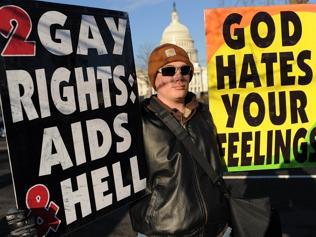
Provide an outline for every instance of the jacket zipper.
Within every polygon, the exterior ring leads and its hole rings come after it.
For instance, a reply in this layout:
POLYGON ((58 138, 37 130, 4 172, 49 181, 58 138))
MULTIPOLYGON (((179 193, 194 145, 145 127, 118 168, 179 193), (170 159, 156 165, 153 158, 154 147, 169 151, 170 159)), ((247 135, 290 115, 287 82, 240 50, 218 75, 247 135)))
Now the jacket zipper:
POLYGON ((208 218, 208 213, 206 204, 204 199, 203 196, 199 182, 198 183, 197 170, 196 163, 193 161, 194 170, 195 178, 197 186, 199 198, 201 199, 202 207, 203 210, 204 208, 205 221, 205 225, 207 224, 208 218))
MULTIPOLYGON (((203 197, 203 196, 200 185, 198 181, 197 168, 197 166, 193 157, 191 157, 193 164, 194 169, 195 179, 197 186, 198 195, 201 200, 202 205, 202 209, 204 209, 205 221, 205 225, 207 224, 208 220, 208 215, 207 206, 203 197)), ((186 124, 181 123, 182 125, 188 133, 190 135, 188 128, 186 124)), ((203 213, 203 210, 202 211, 203 213)))

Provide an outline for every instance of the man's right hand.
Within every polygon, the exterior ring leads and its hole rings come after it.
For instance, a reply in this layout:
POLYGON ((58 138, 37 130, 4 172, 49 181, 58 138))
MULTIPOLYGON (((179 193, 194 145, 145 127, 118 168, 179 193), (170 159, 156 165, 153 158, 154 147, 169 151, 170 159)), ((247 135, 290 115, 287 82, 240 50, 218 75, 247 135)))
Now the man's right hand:
POLYGON ((6 218, 8 226, 9 226, 10 232, 9 236, 12 237, 18 237, 16 236, 23 237, 37 237, 37 232, 34 219, 26 216, 26 211, 24 210, 10 209, 7 213, 6 218))

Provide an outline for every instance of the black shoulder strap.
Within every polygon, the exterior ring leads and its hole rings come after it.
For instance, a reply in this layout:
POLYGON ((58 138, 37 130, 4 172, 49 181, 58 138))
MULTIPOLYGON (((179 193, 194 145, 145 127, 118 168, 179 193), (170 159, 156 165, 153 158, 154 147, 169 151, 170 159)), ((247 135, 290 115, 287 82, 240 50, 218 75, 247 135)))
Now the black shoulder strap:
POLYGON ((206 160, 201 157, 203 157, 202 153, 198 150, 196 146, 193 142, 188 133, 172 115, 166 110, 154 99, 152 99, 150 105, 155 111, 156 116, 172 131, 176 138, 180 140, 189 153, 197 162, 203 170, 210 178, 214 184, 218 184, 222 180, 216 173, 213 168, 206 160))

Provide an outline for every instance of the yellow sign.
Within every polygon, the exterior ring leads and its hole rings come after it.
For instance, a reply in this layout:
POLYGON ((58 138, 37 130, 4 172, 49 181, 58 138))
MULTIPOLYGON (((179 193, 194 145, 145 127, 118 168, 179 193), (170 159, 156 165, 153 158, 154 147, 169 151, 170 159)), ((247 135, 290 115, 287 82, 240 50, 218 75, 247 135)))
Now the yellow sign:
POLYGON ((269 6, 217 9, 205 9, 205 26, 206 34, 210 108, 218 133, 221 148, 225 156, 225 160, 229 171, 237 171, 305 167, 316 167, 316 161, 316 40, 316 5, 307 4, 303 5, 269 6))

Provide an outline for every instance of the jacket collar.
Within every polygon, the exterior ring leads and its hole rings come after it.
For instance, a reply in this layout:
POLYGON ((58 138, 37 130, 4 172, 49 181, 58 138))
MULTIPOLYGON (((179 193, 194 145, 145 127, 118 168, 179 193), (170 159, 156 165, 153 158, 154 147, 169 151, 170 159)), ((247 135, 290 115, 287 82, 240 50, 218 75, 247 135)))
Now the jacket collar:
POLYGON ((153 112, 156 112, 152 106, 151 105, 151 100, 155 100, 158 102, 168 111, 183 125, 184 125, 192 118, 196 111, 199 105, 199 103, 197 99, 196 100, 196 95, 189 91, 185 99, 185 108, 184 113, 183 113, 178 110, 174 108, 171 108, 158 99, 159 98, 155 95, 151 96, 151 97, 149 100, 149 102, 146 107, 153 112))

